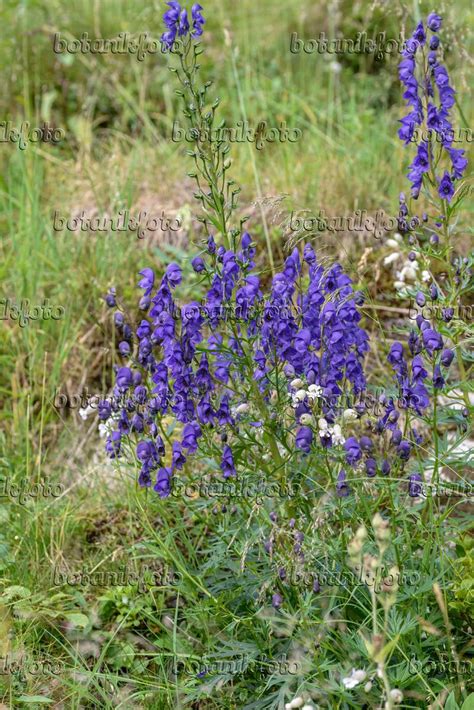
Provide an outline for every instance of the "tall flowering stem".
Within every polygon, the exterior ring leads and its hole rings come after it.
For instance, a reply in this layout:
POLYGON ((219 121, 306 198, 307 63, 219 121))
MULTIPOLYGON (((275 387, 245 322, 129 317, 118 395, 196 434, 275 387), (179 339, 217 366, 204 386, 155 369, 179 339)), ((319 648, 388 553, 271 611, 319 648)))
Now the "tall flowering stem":
MULTIPOLYGON (((196 170, 188 174, 196 180, 197 190, 194 197, 201 202, 204 215, 197 217, 206 227, 209 235, 211 227, 222 235, 226 246, 235 250, 237 236, 241 233, 244 220, 240 220, 240 228, 230 228, 231 217, 237 205, 237 197, 241 189, 226 175, 232 163, 229 156, 230 146, 225 134, 223 121, 216 128, 216 111, 219 105, 218 97, 211 103, 207 93, 213 82, 208 81, 201 85, 197 82, 200 66, 197 60, 204 50, 197 39, 202 33, 180 31, 178 23, 178 41, 169 31, 162 36, 163 45, 180 60, 178 66, 170 66, 170 70, 176 74, 182 87, 175 91, 183 100, 183 112, 188 124, 187 134, 193 143, 193 149, 187 152, 193 157, 196 170)), ((177 7, 180 3, 168 3, 173 11, 170 23, 176 22, 175 18, 177 13, 183 28, 189 27, 184 10, 177 7)), ((200 18, 199 30, 204 20, 201 14, 202 6, 194 5, 192 9, 192 18, 200 18)))
POLYGON ((421 313, 416 324, 427 335, 425 341, 430 340, 431 379, 433 388, 434 475, 437 481, 439 474, 438 395, 447 384, 441 368, 448 368, 455 353, 462 383, 461 388, 467 411, 470 405, 466 388, 469 376, 465 369, 462 348, 465 329, 460 319, 455 317, 455 311, 471 288, 472 260, 455 257, 455 227, 460 207, 469 192, 468 181, 464 177, 468 162, 465 156, 465 149, 454 148, 455 136, 451 112, 455 104, 455 91, 450 82, 449 74, 441 59, 441 43, 438 33, 442 25, 442 18, 434 12, 427 17, 426 23, 420 21, 404 49, 404 57, 399 67, 399 77, 405 88, 404 97, 412 111, 400 121, 399 137, 407 144, 415 144, 417 151, 408 173, 411 184, 411 201, 407 202, 404 193, 400 195, 399 230, 406 237, 410 250, 409 258, 418 266, 417 258, 422 259, 424 284, 417 284, 416 303, 422 310, 427 303, 436 303, 434 323, 430 323, 421 313), (429 211, 413 217, 414 202, 421 196, 427 201, 429 211), (454 351, 443 349, 443 336, 453 343, 454 351))

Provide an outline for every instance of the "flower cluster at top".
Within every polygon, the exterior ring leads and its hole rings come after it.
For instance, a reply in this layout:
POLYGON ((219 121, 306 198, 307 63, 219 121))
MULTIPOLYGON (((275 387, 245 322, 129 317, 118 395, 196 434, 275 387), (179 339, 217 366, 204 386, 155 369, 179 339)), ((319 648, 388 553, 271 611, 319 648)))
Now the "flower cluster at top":
POLYGON ((169 9, 164 13, 163 20, 168 30, 162 35, 161 40, 164 47, 168 49, 172 46, 176 39, 176 37, 183 38, 189 34, 193 38, 201 36, 203 33, 202 25, 206 22, 201 14, 202 6, 197 3, 193 4, 191 11, 192 29, 190 27, 187 10, 181 7, 180 3, 174 0, 167 3, 169 9))
MULTIPOLYGON (((170 264, 158 285, 152 268, 143 269, 139 285, 145 291, 138 307, 149 316, 142 319, 134 333, 119 310, 113 317, 123 339, 119 346, 119 354, 131 362, 117 369, 114 397, 101 403, 98 416, 104 421, 110 419, 116 429, 110 432, 106 447, 111 457, 120 456, 123 438, 135 433, 139 439, 135 454, 141 463, 140 484, 148 487, 156 477, 155 490, 163 497, 169 494, 173 472, 183 468, 187 458, 196 452, 201 437, 219 439, 220 467, 225 478, 236 474, 233 440, 250 449, 257 430, 279 441, 279 452, 284 451, 289 429, 293 428, 293 450, 310 451, 318 432, 320 445, 329 448, 344 443, 340 428, 335 422, 337 398, 350 387, 353 393, 360 393, 366 386, 361 360, 368 349, 368 335, 358 326, 360 294, 354 294, 349 278, 336 263, 326 270, 318 264, 312 247, 306 244, 302 259, 297 249, 286 259, 283 270, 274 276, 268 293, 264 295, 258 275, 253 271, 255 250, 250 235, 243 233, 239 252, 217 247, 212 236, 207 241, 207 264, 200 255, 191 261, 194 271, 209 285, 204 303, 193 301, 178 308, 172 293, 182 280, 182 269, 176 264, 170 264), (170 413, 180 425, 181 435, 166 449, 161 422, 170 413), (318 426, 312 426, 315 403, 320 398, 318 426)), ((108 296, 108 305, 115 306, 115 293, 108 296)))
MULTIPOLYGON (((434 12, 427 17, 426 26, 420 21, 403 52, 404 58, 399 66, 399 76, 406 89, 403 95, 412 111, 400 121, 399 137, 407 144, 413 140, 416 128, 425 126, 437 136, 441 144, 441 151, 446 152, 450 163, 450 170, 446 170, 441 177, 436 177, 438 193, 441 198, 450 202, 455 192, 455 181, 462 177, 467 165, 463 149, 453 148, 453 132, 450 120, 450 110, 455 102, 455 92, 450 84, 447 70, 438 60, 437 52, 440 42, 437 33, 441 26, 442 18, 434 12), (421 58, 421 76, 416 79, 417 56, 421 58), (435 88, 439 98, 439 105, 436 105, 435 88), (428 29, 432 33, 429 39, 427 35, 428 29)), ((412 185, 412 196, 416 199, 420 192, 425 175, 433 177, 438 158, 434 153, 432 139, 419 141, 416 156, 410 166, 408 177, 412 185)))

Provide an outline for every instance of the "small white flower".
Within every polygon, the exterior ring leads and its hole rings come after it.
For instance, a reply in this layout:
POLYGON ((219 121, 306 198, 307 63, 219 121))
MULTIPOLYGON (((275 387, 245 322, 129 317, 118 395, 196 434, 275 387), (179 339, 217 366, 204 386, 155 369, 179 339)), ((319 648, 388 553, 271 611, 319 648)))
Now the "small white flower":
POLYGON ((313 417, 309 414, 305 413, 306 414, 301 415, 300 419, 300 423, 303 425, 309 425, 313 421, 313 417))
POLYGON ((347 689, 351 689, 355 687, 360 683, 364 681, 367 676, 366 672, 363 670, 357 670, 353 668, 351 672, 350 676, 342 679, 343 684, 347 689))
POLYGON ((394 239, 399 243, 401 243, 403 240, 402 236, 398 233, 395 233, 394 235, 394 239))
POLYGON ((405 288, 405 284, 404 282, 400 280, 396 280, 393 285, 396 290, 401 290, 405 288))
POLYGON ((105 422, 100 422, 98 428, 99 434, 101 438, 106 437, 114 431, 116 423, 119 420, 120 416, 118 412, 114 412, 110 418, 105 422))
POLYGON ((418 266, 417 262, 406 262, 402 269, 400 273, 400 277, 404 280, 408 279, 414 281, 417 277, 417 272, 418 266))
POLYGON ((81 408, 78 413, 83 420, 87 420, 91 413, 92 414, 95 410, 96 409, 90 406, 88 406, 85 408, 81 408))
POLYGON ((297 709, 302 707, 304 705, 304 701, 302 697, 298 696, 290 702, 290 706, 291 710, 297 709))
POLYGON ((400 254, 395 252, 384 258, 383 263, 386 267, 387 266, 397 261, 400 256, 400 254))
POLYGON ((423 282, 427 282, 431 281, 431 277, 429 272, 427 270, 423 270, 422 273, 422 280, 423 282))
POLYGON ((372 687, 372 682, 370 681, 366 683, 364 687, 365 692, 369 693, 372 687))
POLYGON ((330 68, 332 72, 337 74, 341 72, 342 66, 339 62, 335 61, 331 61, 329 65, 330 68))
POLYGON ((314 707, 312 705, 306 704, 302 707, 302 709, 300 710, 314 710, 314 707))
POLYGON ((300 389, 304 386, 304 382, 301 379, 297 378, 290 383, 290 384, 292 388, 296 389, 300 389))
POLYGON ((353 421, 357 420, 357 412, 353 409, 349 408, 344 411, 342 416, 344 421, 353 421))
POLYGON ((105 438, 108 434, 109 432, 107 426, 102 422, 100 422, 99 425, 98 430, 99 428, 99 434, 100 438, 105 438))
POLYGON ((386 245, 389 247, 396 249, 399 247, 399 244, 397 240, 391 238, 386 241, 386 245))
POLYGON ((243 403, 239 405, 238 405, 235 410, 236 414, 240 414, 245 413, 249 410, 249 406, 248 403, 243 403))
POLYGON ((313 402, 322 395, 322 388, 317 385, 313 384, 308 386, 308 398, 311 403, 313 402))
POLYGON ((293 399, 295 400, 293 401, 301 402, 305 400, 307 395, 306 391, 303 389, 299 389, 294 395, 293 399))
POLYGON ((318 421, 318 426, 321 431, 324 431, 328 429, 328 423, 325 418, 319 418, 318 421))
POLYGON ((342 444, 341 445, 345 443, 345 439, 342 435, 341 426, 337 424, 332 428, 333 442, 336 445, 342 444))

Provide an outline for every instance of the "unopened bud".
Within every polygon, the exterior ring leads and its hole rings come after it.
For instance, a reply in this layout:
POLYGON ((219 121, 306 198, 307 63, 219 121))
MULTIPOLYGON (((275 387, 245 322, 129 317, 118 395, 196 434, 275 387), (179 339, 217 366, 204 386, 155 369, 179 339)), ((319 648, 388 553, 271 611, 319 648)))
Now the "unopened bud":
POLYGON ((304 386, 304 382, 301 379, 297 378, 290 383, 291 387, 295 389, 299 389, 303 387, 304 386))
POLYGON ((397 704, 401 703, 403 699, 403 694, 401 690, 395 688, 390 691, 389 696, 390 694, 390 699, 397 704))
POLYGON ((354 409, 348 408, 343 413, 343 420, 346 421, 353 421, 357 420, 357 413, 354 409))

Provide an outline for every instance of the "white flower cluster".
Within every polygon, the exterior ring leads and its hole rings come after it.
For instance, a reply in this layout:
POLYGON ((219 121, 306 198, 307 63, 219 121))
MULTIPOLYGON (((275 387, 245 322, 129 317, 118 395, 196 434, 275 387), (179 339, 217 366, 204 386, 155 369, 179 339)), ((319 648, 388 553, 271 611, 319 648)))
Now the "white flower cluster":
POLYGON ((302 402, 307 401, 311 404, 313 403, 322 396, 322 389, 320 386, 313 384, 304 389, 305 383, 300 379, 294 379, 290 384, 293 390, 297 391, 291 394, 292 399, 292 403, 295 408, 302 402))
POLYGON ((350 689, 354 688, 366 679, 367 675, 366 670, 357 670, 353 668, 350 675, 347 677, 342 678, 342 682, 345 688, 350 689))
MULTIPOLYGON (((402 292, 401 295, 406 297, 408 294, 406 290, 408 281, 416 285, 419 281, 419 270, 420 266, 416 259, 412 260, 408 259, 403 262, 400 268, 396 270, 395 275, 394 288, 402 292)), ((385 245, 395 250, 383 259, 384 266, 389 266, 393 264, 397 264, 403 257, 400 248, 403 240, 400 234, 396 233, 393 238, 387 240, 385 245)), ((426 270, 422 270, 421 279, 425 283, 431 281, 431 274, 426 270)))
POLYGON ((120 417, 119 413, 115 412, 111 416, 107 421, 103 422, 99 422, 98 429, 100 438, 104 438, 108 436, 116 429, 116 425, 120 417))
POLYGON ((97 411, 97 409, 89 405, 88 406, 84 408, 80 408, 78 411, 79 416, 85 421, 87 420, 90 415, 97 411))
POLYGON ((331 437, 333 445, 341 445, 345 443, 345 439, 342 435, 341 428, 339 424, 334 424, 331 428, 325 418, 319 418, 318 423, 319 433, 321 438, 331 437))
MULTIPOLYGON (((297 378, 290 383, 292 389, 291 396, 292 406, 296 409, 298 405, 304 402, 312 404, 323 396, 323 389, 318 385, 312 384, 307 387, 301 379, 297 378)), ((341 445, 345 443, 345 439, 342 433, 341 427, 338 423, 330 426, 325 418, 320 417, 317 422, 317 427, 321 438, 332 438, 332 445, 341 445)), ((304 413, 299 418, 299 423, 304 426, 316 426, 315 418, 309 413, 304 413)), ((357 419, 357 412, 352 409, 346 409, 343 414, 343 421, 353 421, 357 419)))

